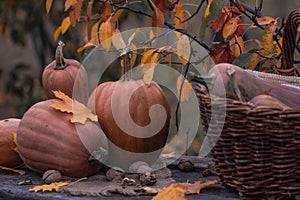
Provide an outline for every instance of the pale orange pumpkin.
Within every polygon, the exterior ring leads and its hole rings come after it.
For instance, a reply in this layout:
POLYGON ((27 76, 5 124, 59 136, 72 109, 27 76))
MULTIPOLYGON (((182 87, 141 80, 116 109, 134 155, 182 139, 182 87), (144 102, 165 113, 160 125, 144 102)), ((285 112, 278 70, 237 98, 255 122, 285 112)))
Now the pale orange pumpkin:
POLYGON ((5 119, 0 121, 0 164, 1 166, 10 167, 16 167, 22 164, 22 161, 17 151, 16 145, 14 139, 14 134, 16 134, 19 125, 21 120, 20 119, 12 118, 8 118, 10 119, 5 119))
POLYGON ((83 177, 98 173, 103 165, 102 163, 91 163, 89 160, 92 149, 96 150, 101 147, 106 148, 105 146, 106 138, 101 138, 103 141, 98 142, 97 144, 100 128, 92 122, 88 121, 81 127, 81 131, 85 131, 86 137, 91 137, 89 141, 95 141, 92 147, 90 146, 88 151, 86 146, 83 143, 78 134, 75 124, 70 122, 71 115, 66 113, 61 112, 51 107, 51 102, 54 100, 46 100, 33 105, 24 115, 17 132, 17 144, 21 158, 28 167, 34 171, 40 172, 42 173, 48 170, 56 170, 60 171, 62 175, 73 177, 83 177))
POLYGON ((100 125, 110 142, 109 145, 109 161, 114 165, 126 168, 132 163, 139 160, 145 161, 151 164, 158 158, 160 151, 166 143, 169 129, 170 113, 168 102, 164 93, 157 83, 153 82, 149 85, 147 85, 141 80, 132 80, 128 81, 106 82, 99 85, 94 91, 89 101, 89 105, 95 104, 95 109, 100 125), (116 121, 116 120, 125 120, 129 116, 136 125, 136 128, 130 128, 129 133, 120 127, 116 121), (153 135, 143 129, 137 127, 145 127, 151 123, 155 123, 159 124, 160 121, 164 124, 158 132, 153 135), (161 113, 155 112, 149 113, 151 107, 156 104, 161 105, 165 112, 165 116, 161 115, 161 113), (137 88, 132 94, 130 98, 126 99, 125 94, 133 88, 137 88), (112 108, 116 108, 117 116, 114 116, 112 108), (149 114, 153 117, 151 122, 149 114), (127 110, 131 114, 128 116, 127 110))

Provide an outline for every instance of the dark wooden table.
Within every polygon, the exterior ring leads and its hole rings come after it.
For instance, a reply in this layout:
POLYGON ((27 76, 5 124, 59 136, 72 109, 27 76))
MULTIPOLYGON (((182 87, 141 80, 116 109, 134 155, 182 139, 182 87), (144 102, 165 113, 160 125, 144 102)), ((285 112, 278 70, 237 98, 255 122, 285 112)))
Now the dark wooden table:
MULTIPOLYGON (((109 199, 118 200, 122 199, 135 200, 148 200, 152 199, 152 196, 133 196, 127 197, 121 195, 115 194, 109 197, 97 197, 75 196, 70 196, 64 193, 44 193, 36 192, 38 193, 29 192, 28 189, 34 186, 43 184, 41 179, 41 175, 24 168, 26 175, 20 175, 9 172, 0 171, 0 200, 23 200, 24 199, 37 200, 78 200, 109 199), (31 180, 32 185, 19 185, 18 183, 27 180, 31 180)), ((195 165, 195 170, 192 172, 181 172, 177 167, 178 160, 168 166, 171 170, 173 174, 173 178, 178 182, 187 182, 187 181, 192 183, 196 181, 213 180, 218 178, 214 176, 203 177, 201 172, 205 169, 212 163, 211 159, 207 158, 189 157, 183 157, 186 159, 191 159, 195 165)), ((239 199, 238 195, 235 191, 225 188, 222 185, 218 184, 200 191, 202 192, 198 195, 186 195, 186 199, 196 200, 194 199, 209 200, 235 200, 239 199)))

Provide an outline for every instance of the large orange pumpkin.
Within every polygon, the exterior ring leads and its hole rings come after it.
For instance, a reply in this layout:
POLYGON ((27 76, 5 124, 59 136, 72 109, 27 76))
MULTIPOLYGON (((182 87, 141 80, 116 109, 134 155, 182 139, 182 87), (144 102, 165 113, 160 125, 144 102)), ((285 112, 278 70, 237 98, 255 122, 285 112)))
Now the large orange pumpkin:
POLYGON ((64 58, 62 50, 64 43, 60 41, 56 50, 56 55, 55 60, 50 63, 43 71, 42 80, 43 88, 45 92, 48 99, 56 98, 55 97, 52 91, 61 91, 70 97, 73 97, 73 88, 76 87, 76 92, 81 94, 76 94, 76 99, 80 101, 85 101, 88 99, 87 92, 87 74, 84 68, 77 60, 64 58), (76 83, 79 85, 74 86, 76 78, 77 79, 76 83))
POLYGON ((0 121, 0 165, 3 166, 10 167, 14 167, 18 166, 23 163, 22 162, 21 157, 20 159, 19 155, 16 150, 16 145, 14 139, 14 135, 12 134, 16 133, 21 120, 19 119, 13 118, 9 118, 11 119, 5 119, 0 121))
POLYGON ((165 95, 159 85, 153 82, 148 86, 141 80, 132 80, 128 81, 106 82, 99 85, 95 90, 89 101, 89 105, 95 104, 95 109, 100 125, 110 142, 108 146, 109 150, 109 160, 111 164, 126 168, 132 163, 139 160, 148 162, 150 165, 155 162, 166 142, 169 128, 170 115, 169 106, 165 95), (160 105, 162 109, 162 112, 158 112, 154 107, 154 105, 160 105), (152 128, 143 128, 152 125, 152 128), (156 126, 159 130, 154 130, 156 126))
POLYGON ((52 99, 38 103, 34 105, 24 114, 17 133, 17 144, 21 158, 28 167, 33 170, 42 173, 51 169, 60 171, 64 175, 72 177, 82 177, 91 175, 97 173, 104 164, 98 163, 91 163, 89 159, 93 150, 97 150, 101 147, 105 148, 106 137, 101 139, 100 127, 96 124, 88 120, 84 125, 77 125, 81 126, 81 132, 84 132, 84 137, 88 137, 91 142, 87 148, 83 143, 77 130, 74 123, 69 122, 72 115, 58 111, 51 106, 52 99))

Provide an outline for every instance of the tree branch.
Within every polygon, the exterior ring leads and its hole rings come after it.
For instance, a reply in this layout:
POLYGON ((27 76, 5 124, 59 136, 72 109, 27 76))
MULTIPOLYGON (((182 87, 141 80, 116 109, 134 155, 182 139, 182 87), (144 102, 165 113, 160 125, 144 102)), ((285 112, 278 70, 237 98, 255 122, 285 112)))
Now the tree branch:
POLYGON ((197 9, 191 16, 186 19, 181 22, 184 23, 188 21, 198 14, 198 13, 200 10, 202 6, 206 0, 202 0, 198 7, 197 8, 197 9))

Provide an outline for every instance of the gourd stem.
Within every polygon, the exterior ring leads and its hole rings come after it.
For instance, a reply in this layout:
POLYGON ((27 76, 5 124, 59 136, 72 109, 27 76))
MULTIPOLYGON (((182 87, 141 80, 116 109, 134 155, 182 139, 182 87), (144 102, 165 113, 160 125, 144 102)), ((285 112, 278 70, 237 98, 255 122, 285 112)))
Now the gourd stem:
POLYGON ((62 50, 65 44, 61 41, 60 42, 59 40, 58 45, 56 49, 55 59, 56 61, 54 68, 54 69, 59 70, 65 69, 67 66, 67 65, 64 61, 63 52, 62 50))
POLYGON ((286 24, 284 30, 283 39, 282 46, 283 44, 282 55, 281 64, 280 68, 275 69, 278 74, 285 75, 295 75, 294 58, 294 53, 296 45, 296 41, 297 29, 300 24, 300 9, 298 9, 291 12, 286 22, 286 24))
POLYGON ((122 69, 122 79, 123 81, 127 81, 131 80, 131 69, 130 58, 127 52, 126 54, 122 55, 123 68, 122 69))

